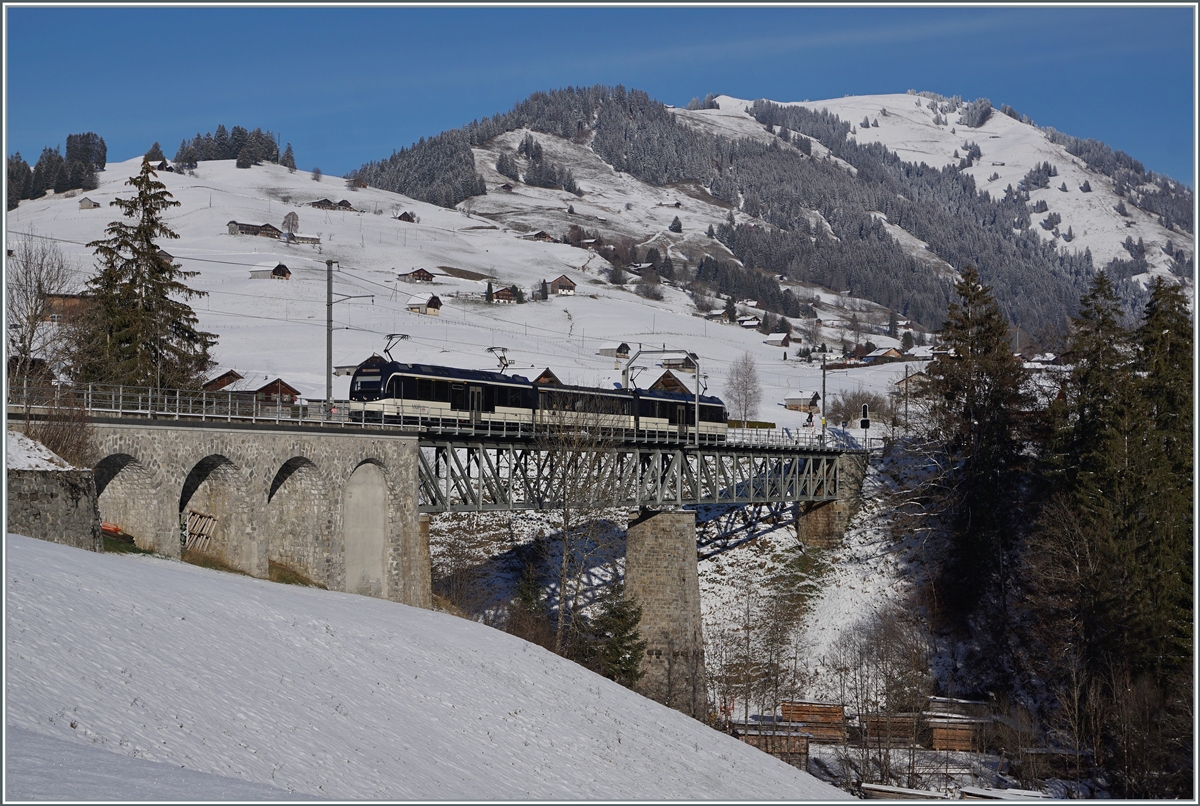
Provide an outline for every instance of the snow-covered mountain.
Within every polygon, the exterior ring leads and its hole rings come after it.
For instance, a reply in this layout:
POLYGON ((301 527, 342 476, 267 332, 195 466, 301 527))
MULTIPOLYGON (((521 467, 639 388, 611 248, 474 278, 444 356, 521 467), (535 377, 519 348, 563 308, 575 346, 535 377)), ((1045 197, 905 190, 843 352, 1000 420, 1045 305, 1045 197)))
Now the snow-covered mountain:
MULTIPOLYGON (((664 285, 661 302, 636 295, 632 282, 617 287, 608 282, 609 263, 591 250, 530 239, 529 233, 552 226, 537 212, 519 226, 488 206, 529 200, 566 209, 562 192, 523 188, 476 199, 476 211, 449 210, 374 188, 349 191, 341 180, 313 181, 310 175, 269 164, 238 170, 232 161, 201 162, 194 174, 159 172, 158 177, 181 205, 166 212, 165 219, 180 239, 160 244, 187 270, 199 272, 188 283, 209 295, 192 301, 203 328, 219 336, 214 354, 221 370, 235 368, 251 382, 281 377, 309 397, 324 397, 327 260, 334 260, 334 300, 334 320, 334 366, 354 365, 384 348, 389 333, 409 335, 390 351, 397 360, 484 369, 498 368, 489 347, 506 347, 513 373, 529 375, 550 367, 563 382, 609 387, 620 380, 623 365, 599 354, 601 345, 615 340, 649 348, 689 349, 698 352, 708 393, 722 395, 728 366, 747 351, 756 358, 764 390, 762 417, 783 427, 802 426, 805 416, 782 407, 787 390, 820 390, 821 367, 796 358, 795 351, 768 346, 760 332, 704 319, 685 290, 664 285), (516 285, 526 295, 564 273, 577 284, 576 294, 521 304, 486 304, 484 297, 489 278, 495 288, 516 285), (320 245, 291 245, 272 238, 230 234, 229 221, 279 226, 290 211, 298 214, 300 235, 320 236, 320 245), (444 304, 437 317, 407 311, 411 296, 436 294, 444 304), (250 279, 258 264, 283 262, 291 272, 290 280, 250 279), (309 206, 322 198, 350 201, 354 211, 322 210, 309 206), (433 283, 412 283, 398 277, 422 266, 436 275, 433 283), (403 211, 415 215, 416 223, 396 220, 403 211)), ((95 267, 87 242, 103 237, 104 227, 118 215, 107 203, 130 192, 124 182, 139 170, 140 158, 107 165, 98 188, 26 201, 9 214, 9 239, 28 233, 54 238, 77 266, 80 285, 95 267), (99 202, 100 208, 81 209, 83 197, 99 202)), ((612 220, 636 214, 664 230, 676 214, 686 223, 680 243, 697 236, 717 217, 686 195, 681 209, 672 205, 682 195, 656 190, 618 174, 607 206, 599 191, 575 207, 612 220)), ((802 292, 824 298, 818 339, 834 349, 843 338, 893 346, 898 342, 878 332, 887 325, 887 311, 873 304, 810 288, 802 292), (861 334, 849 330, 853 315, 863 323, 861 334)), ((830 390, 864 387, 885 395, 902 368, 891 367, 830 376, 830 390)), ((642 360, 647 369, 635 374, 638 385, 648 386, 663 370, 642 360)), ((347 396, 349 377, 334 377, 334 396, 347 396)))

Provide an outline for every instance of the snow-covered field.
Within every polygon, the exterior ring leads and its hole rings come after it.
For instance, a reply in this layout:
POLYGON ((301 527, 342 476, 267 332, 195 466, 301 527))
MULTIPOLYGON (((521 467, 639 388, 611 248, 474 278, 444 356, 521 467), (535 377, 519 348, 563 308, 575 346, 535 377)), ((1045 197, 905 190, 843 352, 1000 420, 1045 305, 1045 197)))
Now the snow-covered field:
POLYGON ((9 534, 6 544, 6 797, 10 799, 261 799, 302 795, 341 800, 830 800, 848 795, 773 758, 524 641, 463 619, 360 596, 280 585, 154 558, 96 554, 9 534))

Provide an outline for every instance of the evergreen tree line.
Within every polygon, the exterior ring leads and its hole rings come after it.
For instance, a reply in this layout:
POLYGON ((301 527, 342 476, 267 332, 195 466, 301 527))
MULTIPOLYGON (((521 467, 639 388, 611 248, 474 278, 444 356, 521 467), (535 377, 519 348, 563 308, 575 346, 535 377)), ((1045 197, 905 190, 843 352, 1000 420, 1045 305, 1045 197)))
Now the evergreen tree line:
POLYGON ((371 186, 403 194, 412 198, 449 208, 472 196, 486 194, 486 186, 483 179, 477 173, 469 139, 461 128, 444 132, 428 139, 422 137, 415 145, 395 152, 387 159, 367 163, 354 172, 354 176, 365 181, 371 186))
MULTIPOLYGON (((531 135, 527 135, 518 148, 518 153, 524 155, 529 161, 524 177, 524 183, 530 186, 564 190, 582 196, 582 191, 577 187, 571 170, 545 159, 541 144, 531 135)), ((510 169, 515 173, 517 168, 513 164, 510 169)), ((504 171, 499 171, 503 174, 513 177, 504 171)))
POLYGON ((946 526, 952 541, 924 596, 937 629, 975 648, 951 685, 968 687, 959 693, 1003 692, 1038 716, 1039 740, 1092 759, 1118 798, 1192 796, 1192 722, 1193 608, 1192 325, 1186 296, 1173 281, 1155 281, 1141 319, 1127 326, 1115 287, 1103 272, 1094 278, 1073 317, 1067 355, 1071 364, 1058 389, 1037 391, 1010 350, 1008 325, 993 294, 969 268, 957 285, 941 340, 952 354, 930 364, 927 392, 931 467, 943 467, 914 500, 926 520, 946 526))
MULTIPOLYGON (((271 132, 257 128, 252 131, 240 126, 234 126, 229 130, 221 123, 214 133, 197 134, 190 140, 182 140, 174 158, 176 165, 186 170, 195 168, 199 162, 213 160, 236 160, 240 168, 264 162, 280 163, 281 159, 276 136, 271 132)), ((294 168, 294 158, 289 168, 294 168)))
POLYGON ((730 262, 718 261, 707 254, 696 267, 694 281, 733 299, 756 299, 764 309, 789 317, 798 318, 812 311, 811 307, 804 303, 789 289, 782 289, 775 277, 759 271, 744 268, 730 262))
POLYGON ((47 191, 60 193, 76 189, 92 190, 98 186, 96 172, 104 170, 106 163, 106 147, 103 138, 93 132, 67 135, 65 157, 58 147, 45 147, 32 169, 18 151, 7 159, 7 187, 6 210, 14 210, 22 200, 41 198, 47 191))

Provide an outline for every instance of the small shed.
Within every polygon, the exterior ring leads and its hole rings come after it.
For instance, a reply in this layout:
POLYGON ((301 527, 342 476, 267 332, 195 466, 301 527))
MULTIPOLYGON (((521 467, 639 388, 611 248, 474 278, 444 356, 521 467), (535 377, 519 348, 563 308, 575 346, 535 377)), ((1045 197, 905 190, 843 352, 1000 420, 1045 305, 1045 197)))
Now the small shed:
POLYGON ((398 275, 398 278, 410 282, 433 282, 434 278, 433 274, 424 268, 418 268, 405 274, 398 275))
POLYGON ((499 189, 508 192, 512 192, 514 188, 510 183, 504 183, 499 186, 499 189))
POLYGON ((814 414, 819 413, 819 408, 820 394, 816 392, 809 392, 798 390, 791 390, 785 395, 784 404, 786 409, 794 411, 806 412, 814 414))
POLYGON ((936 751, 957 751, 976 752, 980 747, 984 728, 991 723, 991 719, 984 717, 950 716, 926 712, 924 716, 932 735, 932 748, 936 751))
POLYGON ((274 405, 292 405, 302 396, 300 392, 279 378, 277 378, 254 391, 255 397, 260 403, 274 405))
POLYGON ((158 163, 155 167, 156 171, 174 172, 174 169, 166 159, 164 159, 158 163))
POLYGON ((861 715, 861 721, 868 747, 909 747, 918 743, 919 713, 872 713, 861 715))
POLYGON ((100 203, 85 196, 79 200, 79 209, 96 209, 101 207, 100 203))
POLYGON ((569 295, 574 295, 576 290, 576 284, 569 278, 565 275, 561 275, 549 284, 550 292, 560 296, 569 295))
POLYGON ((791 345, 791 338, 789 334, 785 333, 773 333, 768 335, 764 342, 766 344, 773 347, 781 347, 785 348, 791 345))
POLYGON ((624 342, 608 342, 601 345, 598 352, 602 356, 617 358, 628 358, 630 354, 630 346, 624 342))
POLYGON ((515 296, 512 290, 506 287, 501 287, 493 291, 493 303, 512 304, 515 302, 515 296))
POLYGON ((667 353, 662 357, 661 366, 665 369, 669 369, 692 373, 696 373, 696 362, 693 354, 687 352, 667 353))
POLYGON ((410 212, 406 211, 396 216, 396 220, 409 223, 415 223, 415 216, 410 212))
POLYGON ((405 309, 411 312, 426 315, 439 316, 442 304, 439 298, 435 295, 413 295, 408 301, 405 309))
POLYGON ((762 725, 751 723, 736 723, 731 727, 734 737, 799 769, 807 771, 811 735, 796 726, 790 726, 785 723, 762 725))
POLYGON ((521 236, 523 237, 532 240, 544 242, 555 242, 554 238, 543 230, 539 230, 539 231, 521 236))
POLYGON ((289 280, 292 273, 285 264, 275 261, 265 261, 257 264, 250 272, 251 279, 266 279, 289 280))
POLYGON ((230 369, 205 382, 202 386, 203 391, 220 391, 233 384, 245 377, 235 370, 230 369))

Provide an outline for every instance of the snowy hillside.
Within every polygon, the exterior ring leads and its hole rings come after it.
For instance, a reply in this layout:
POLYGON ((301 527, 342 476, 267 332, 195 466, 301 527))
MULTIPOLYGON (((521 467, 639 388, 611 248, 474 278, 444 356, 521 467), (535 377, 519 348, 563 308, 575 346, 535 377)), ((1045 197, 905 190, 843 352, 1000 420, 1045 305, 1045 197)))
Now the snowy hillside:
MULTIPOLYGON (((334 366, 354 365, 384 348, 389 332, 411 336, 391 350, 396 360, 488 369, 498 367, 487 347, 507 347, 513 373, 532 376, 549 366, 563 382, 604 386, 620 381, 620 367, 597 353, 604 342, 625 341, 633 347, 696 350, 709 394, 723 395, 728 365, 747 351, 756 358, 764 390, 761 417, 785 427, 801 427, 805 416, 782 408, 786 391, 820 389, 821 369, 766 345, 761 333, 703 319, 684 290, 663 286, 664 300, 654 302, 607 281, 608 262, 589 250, 522 237, 528 231, 372 188, 351 191, 339 180, 312 181, 310 175, 269 164, 238 170, 231 161, 201 162, 194 177, 161 171, 159 178, 181 205, 164 216, 181 238, 161 244, 186 270, 200 272, 189 284, 210 295, 192 302, 203 328, 220 336, 214 353, 221 369, 238 369, 251 383, 281 377, 309 397, 323 397, 325 381, 326 260, 335 260, 334 297, 374 295, 335 303, 334 366), (496 287, 516 285, 529 297, 534 288, 564 273, 579 285, 575 295, 516 305, 484 303, 488 276, 496 287), (279 225, 290 211, 298 214, 300 235, 320 235, 321 245, 290 245, 264 237, 229 234, 228 222, 279 225), (407 312, 406 303, 415 294, 437 294, 444 304, 438 317, 407 312), (291 280, 250 279, 250 271, 262 262, 282 262, 292 271, 291 280), (349 201, 357 212, 319 210, 306 205, 322 198, 349 201), (421 266, 435 274, 433 284, 409 283, 396 277, 421 266), (416 215, 416 223, 395 220, 402 211, 416 215)), ((108 164, 98 189, 27 201, 9 213, 9 236, 31 232, 55 238, 79 267, 80 284, 95 263, 86 243, 99 237, 118 213, 107 202, 130 193, 124 182, 138 170, 140 159, 108 164), (103 205, 97 209, 80 209, 84 195, 103 205)), ((664 231, 675 214, 685 223, 681 244, 701 233, 724 212, 681 193, 650 189, 621 174, 596 202, 575 200, 577 216, 635 217, 664 231), (626 211, 620 199, 633 199, 633 211, 626 211)), ((846 328, 853 314, 881 329, 887 313, 869 303, 827 294, 821 337, 834 350, 844 335, 852 345, 856 336, 846 328)), ((558 207, 564 221, 571 194, 524 188, 511 194, 496 191, 474 201, 479 211, 504 203, 527 209, 558 207)), ((904 369, 895 365, 879 373, 830 375, 830 392, 862 387, 884 395, 904 369)), ((647 387, 663 371, 645 358, 636 383, 647 387)), ((882 334, 863 332, 857 338, 889 346, 898 343, 882 334)), ((349 377, 334 377, 334 396, 347 396, 349 377)), ((580 170, 580 183, 595 180, 580 170)))
MULTIPOLYGON (((1129 217, 1123 217, 1114 210, 1120 199, 1114 192, 1112 179, 1087 168, 1083 161, 1049 140, 1043 131, 996 111, 977 129, 955 124, 960 114, 950 113, 944 125, 935 125, 929 99, 909 94, 887 94, 789 103, 818 111, 825 110, 856 126, 855 138, 861 143, 880 143, 905 161, 937 167, 957 164, 966 153, 965 143, 975 142, 983 156, 965 171, 975 179, 977 189, 998 198, 1010 184, 1015 189, 1030 169, 1047 161, 1059 171, 1048 187, 1030 192, 1030 204, 1046 201, 1048 212, 1034 215, 1034 231, 1047 240, 1056 238, 1054 233, 1035 224, 1051 212, 1061 215, 1060 233, 1073 230, 1074 240, 1060 245, 1067 250, 1091 250, 1096 267, 1102 267, 1114 258, 1128 259, 1129 253, 1121 246, 1127 237, 1144 240, 1147 260, 1156 273, 1168 273, 1171 259, 1162 249, 1168 240, 1191 256, 1194 248, 1193 239, 1185 233, 1169 231, 1157 223, 1156 217, 1129 205, 1129 217), (1088 194, 1079 190, 1086 180, 1093 190, 1088 194), (865 117, 872 123, 868 128, 860 125, 865 117), (1059 190, 1064 181, 1068 190, 1059 190)), ((769 140, 773 137, 745 111, 751 102, 726 96, 717 96, 718 110, 673 110, 677 116, 700 129, 729 137, 741 136, 769 140)), ((824 156, 823 150, 814 142, 814 156, 824 156)))
POLYGON ((6 544, 6 797, 64 799, 267 799, 273 792, 342 800, 830 800, 848 795, 773 758, 519 639, 462 619, 359 596, 280 585, 153 558, 95 554, 9 534, 6 544), (127 782, 113 780, 113 771, 131 776, 127 782), (97 754, 125 756, 120 763, 97 754))

